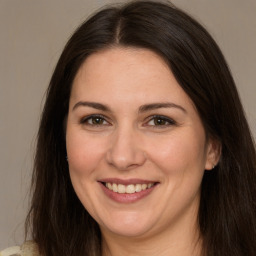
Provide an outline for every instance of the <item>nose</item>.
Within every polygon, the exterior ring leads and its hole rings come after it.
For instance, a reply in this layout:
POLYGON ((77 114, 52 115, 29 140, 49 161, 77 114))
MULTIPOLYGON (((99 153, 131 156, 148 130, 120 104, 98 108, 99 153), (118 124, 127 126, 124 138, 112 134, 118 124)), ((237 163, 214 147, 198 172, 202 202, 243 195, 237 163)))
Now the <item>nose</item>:
POLYGON ((135 168, 139 166, 143 165, 146 160, 146 154, 143 148, 140 136, 142 136, 131 129, 127 127, 126 128, 115 131, 111 140, 111 145, 107 152, 106 157, 108 164, 113 166, 119 170, 127 170, 135 168))

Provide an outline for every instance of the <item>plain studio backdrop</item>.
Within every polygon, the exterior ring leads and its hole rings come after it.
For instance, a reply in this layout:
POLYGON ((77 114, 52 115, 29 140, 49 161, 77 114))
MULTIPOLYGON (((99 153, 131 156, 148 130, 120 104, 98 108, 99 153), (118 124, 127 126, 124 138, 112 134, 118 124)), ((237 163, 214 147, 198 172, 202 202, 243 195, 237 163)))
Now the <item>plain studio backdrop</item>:
MULTIPOLYGON (((67 40, 76 27, 90 14, 106 4, 126 1, 101 0, 0 0, 0 132, 0 169, 1 173, 0 182, 0 249, 23 242, 23 225, 27 210, 29 196, 28 192, 32 168, 32 162, 40 113, 43 106, 45 91, 57 60, 67 40)), ((255 139, 256 137, 256 113, 255 109, 256 93, 256 10, 256 0, 173 0, 172 2, 186 11, 194 17, 208 29, 223 51, 238 87, 238 89, 255 139)))

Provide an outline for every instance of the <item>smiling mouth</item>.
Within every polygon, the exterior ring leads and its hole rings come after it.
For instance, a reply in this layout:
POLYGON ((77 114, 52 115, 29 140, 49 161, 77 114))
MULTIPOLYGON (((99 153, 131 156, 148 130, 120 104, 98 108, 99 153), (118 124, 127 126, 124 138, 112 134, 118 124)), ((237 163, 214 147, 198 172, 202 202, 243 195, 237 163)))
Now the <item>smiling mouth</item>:
POLYGON ((128 184, 128 185, 113 183, 107 182, 103 182, 103 185, 108 189, 111 191, 121 194, 129 194, 138 193, 145 190, 149 189, 155 186, 157 183, 139 184, 128 184))

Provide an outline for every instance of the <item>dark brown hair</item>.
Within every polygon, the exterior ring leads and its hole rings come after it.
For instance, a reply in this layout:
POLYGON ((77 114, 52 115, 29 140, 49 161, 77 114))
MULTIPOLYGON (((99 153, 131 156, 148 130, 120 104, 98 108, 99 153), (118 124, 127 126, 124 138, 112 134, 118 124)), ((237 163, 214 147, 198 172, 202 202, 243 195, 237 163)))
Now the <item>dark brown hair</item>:
POLYGON ((31 227, 32 237, 38 244, 41 254, 47 256, 78 256, 82 255, 95 256, 101 255, 101 237, 98 225, 83 207, 76 195, 71 184, 66 156, 64 124, 68 111, 70 93, 73 80, 80 66, 88 56, 102 49, 116 46, 146 48, 151 50, 162 56, 170 68, 180 85, 193 101, 197 109, 208 135, 220 142, 222 146, 221 158, 219 164, 211 171, 206 171, 203 178, 202 185, 200 207, 198 217, 200 230, 203 243, 203 256, 254 256, 256 251, 256 157, 255 148, 237 91, 228 67, 222 54, 215 42, 205 29, 189 16, 182 11, 169 4, 147 1, 135 1, 120 7, 111 7, 101 10, 78 28, 68 42, 58 62, 50 83, 38 133, 38 138, 32 183, 33 195, 30 211, 27 220, 27 228, 31 227))

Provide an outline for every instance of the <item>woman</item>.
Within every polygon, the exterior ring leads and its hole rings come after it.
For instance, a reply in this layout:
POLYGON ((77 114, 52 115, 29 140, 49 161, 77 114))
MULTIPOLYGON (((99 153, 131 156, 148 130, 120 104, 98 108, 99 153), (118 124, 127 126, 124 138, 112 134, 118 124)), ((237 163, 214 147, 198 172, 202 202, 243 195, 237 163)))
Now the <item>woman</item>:
POLYGON ((256 248, 256 158, 255 149, 235 85, 224 58, 215 42, 199 24, 183 12, 173 6, 157 2, 137 1, 118 8, 108 8, 99 12, 78 28, 67 44, 58 62, 50 83, 40 125, 33 177, 34 192, 30 212, 27 219, 27 230, 31 229, 33 239, 41 255, 183 255, 212 256, 221 255, 254 256, 256 248))

